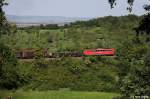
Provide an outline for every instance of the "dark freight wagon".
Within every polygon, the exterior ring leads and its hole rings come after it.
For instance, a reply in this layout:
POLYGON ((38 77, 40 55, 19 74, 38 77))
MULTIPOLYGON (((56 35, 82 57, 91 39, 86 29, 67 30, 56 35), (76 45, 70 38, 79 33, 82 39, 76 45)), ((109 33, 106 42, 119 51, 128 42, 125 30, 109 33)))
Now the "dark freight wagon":
POLYGON ((31 50, 27 49, 25 50, 20 50, 15 52, 16 57, 22 59, 33 59, 35 55, 35 50, 33 50, 29 49, 31 50))

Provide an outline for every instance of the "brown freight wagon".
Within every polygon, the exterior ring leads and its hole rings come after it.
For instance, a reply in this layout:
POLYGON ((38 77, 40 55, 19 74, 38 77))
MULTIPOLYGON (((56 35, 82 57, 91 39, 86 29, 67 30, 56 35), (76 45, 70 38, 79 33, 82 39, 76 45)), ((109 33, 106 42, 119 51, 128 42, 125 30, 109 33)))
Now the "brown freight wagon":
POLYGON ((16 51, 15 53, 17 58, 24 59, 33 59, 35 55, 36 50, 32 49, 24 49, 22 50, 16 51))

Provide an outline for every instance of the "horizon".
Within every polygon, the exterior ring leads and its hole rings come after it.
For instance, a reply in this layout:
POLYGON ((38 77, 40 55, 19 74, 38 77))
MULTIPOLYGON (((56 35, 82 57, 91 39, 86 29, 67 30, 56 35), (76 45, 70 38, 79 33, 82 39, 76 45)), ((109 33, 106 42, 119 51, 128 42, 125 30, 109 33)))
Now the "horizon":
POLYGON ((65 16, 48 16, 36 15, 16 15, 6 14, 6 16, 12 16, 25 17, 58 17, 71 18, 93 18, 91 17, 71 17, 67 16, 69 17, 65 16))
POLYGON ((139 17, 144 15, 143 13, 143 15, 129 14, 117 16, 113 15, 104 16, 92 17, 77 17, 63 16, 49 16, 35 15, 14 15, 6 14, 6 16, 11 16, 24 17, 58 17, 71 18, 93 18, 91 19, 96 18, 100 18, 112 16, 113 17, 118 17, 125 16, 134 15, 139 17))

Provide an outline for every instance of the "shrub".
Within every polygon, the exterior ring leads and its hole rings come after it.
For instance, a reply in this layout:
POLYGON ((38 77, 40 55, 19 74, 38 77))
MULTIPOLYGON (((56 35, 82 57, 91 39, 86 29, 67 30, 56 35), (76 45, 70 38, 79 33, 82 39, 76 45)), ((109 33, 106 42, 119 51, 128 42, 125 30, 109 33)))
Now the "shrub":
POLYGON ((0 44, 0 88, 4 88, 9 89, 17 88, 20 82, 19 81, 18 82, 19 76, 17 73, 17 60, 12 52, 12 50, 8 47, 1 43, 0 44))

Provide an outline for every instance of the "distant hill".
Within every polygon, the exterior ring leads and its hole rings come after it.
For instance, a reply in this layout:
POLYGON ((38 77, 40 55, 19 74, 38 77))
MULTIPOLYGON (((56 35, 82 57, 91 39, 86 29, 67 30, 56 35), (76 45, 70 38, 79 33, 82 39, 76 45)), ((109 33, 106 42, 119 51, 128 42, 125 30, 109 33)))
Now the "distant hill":
POLYGON ((61 24, 73 22, 78 21, 85 21, 91 19, 89 18, 85 18, 73 17, 69 17, 55 16, 22 16, 10 15, 6 15, 8 21, 11 22, 19 24, 61 24))

